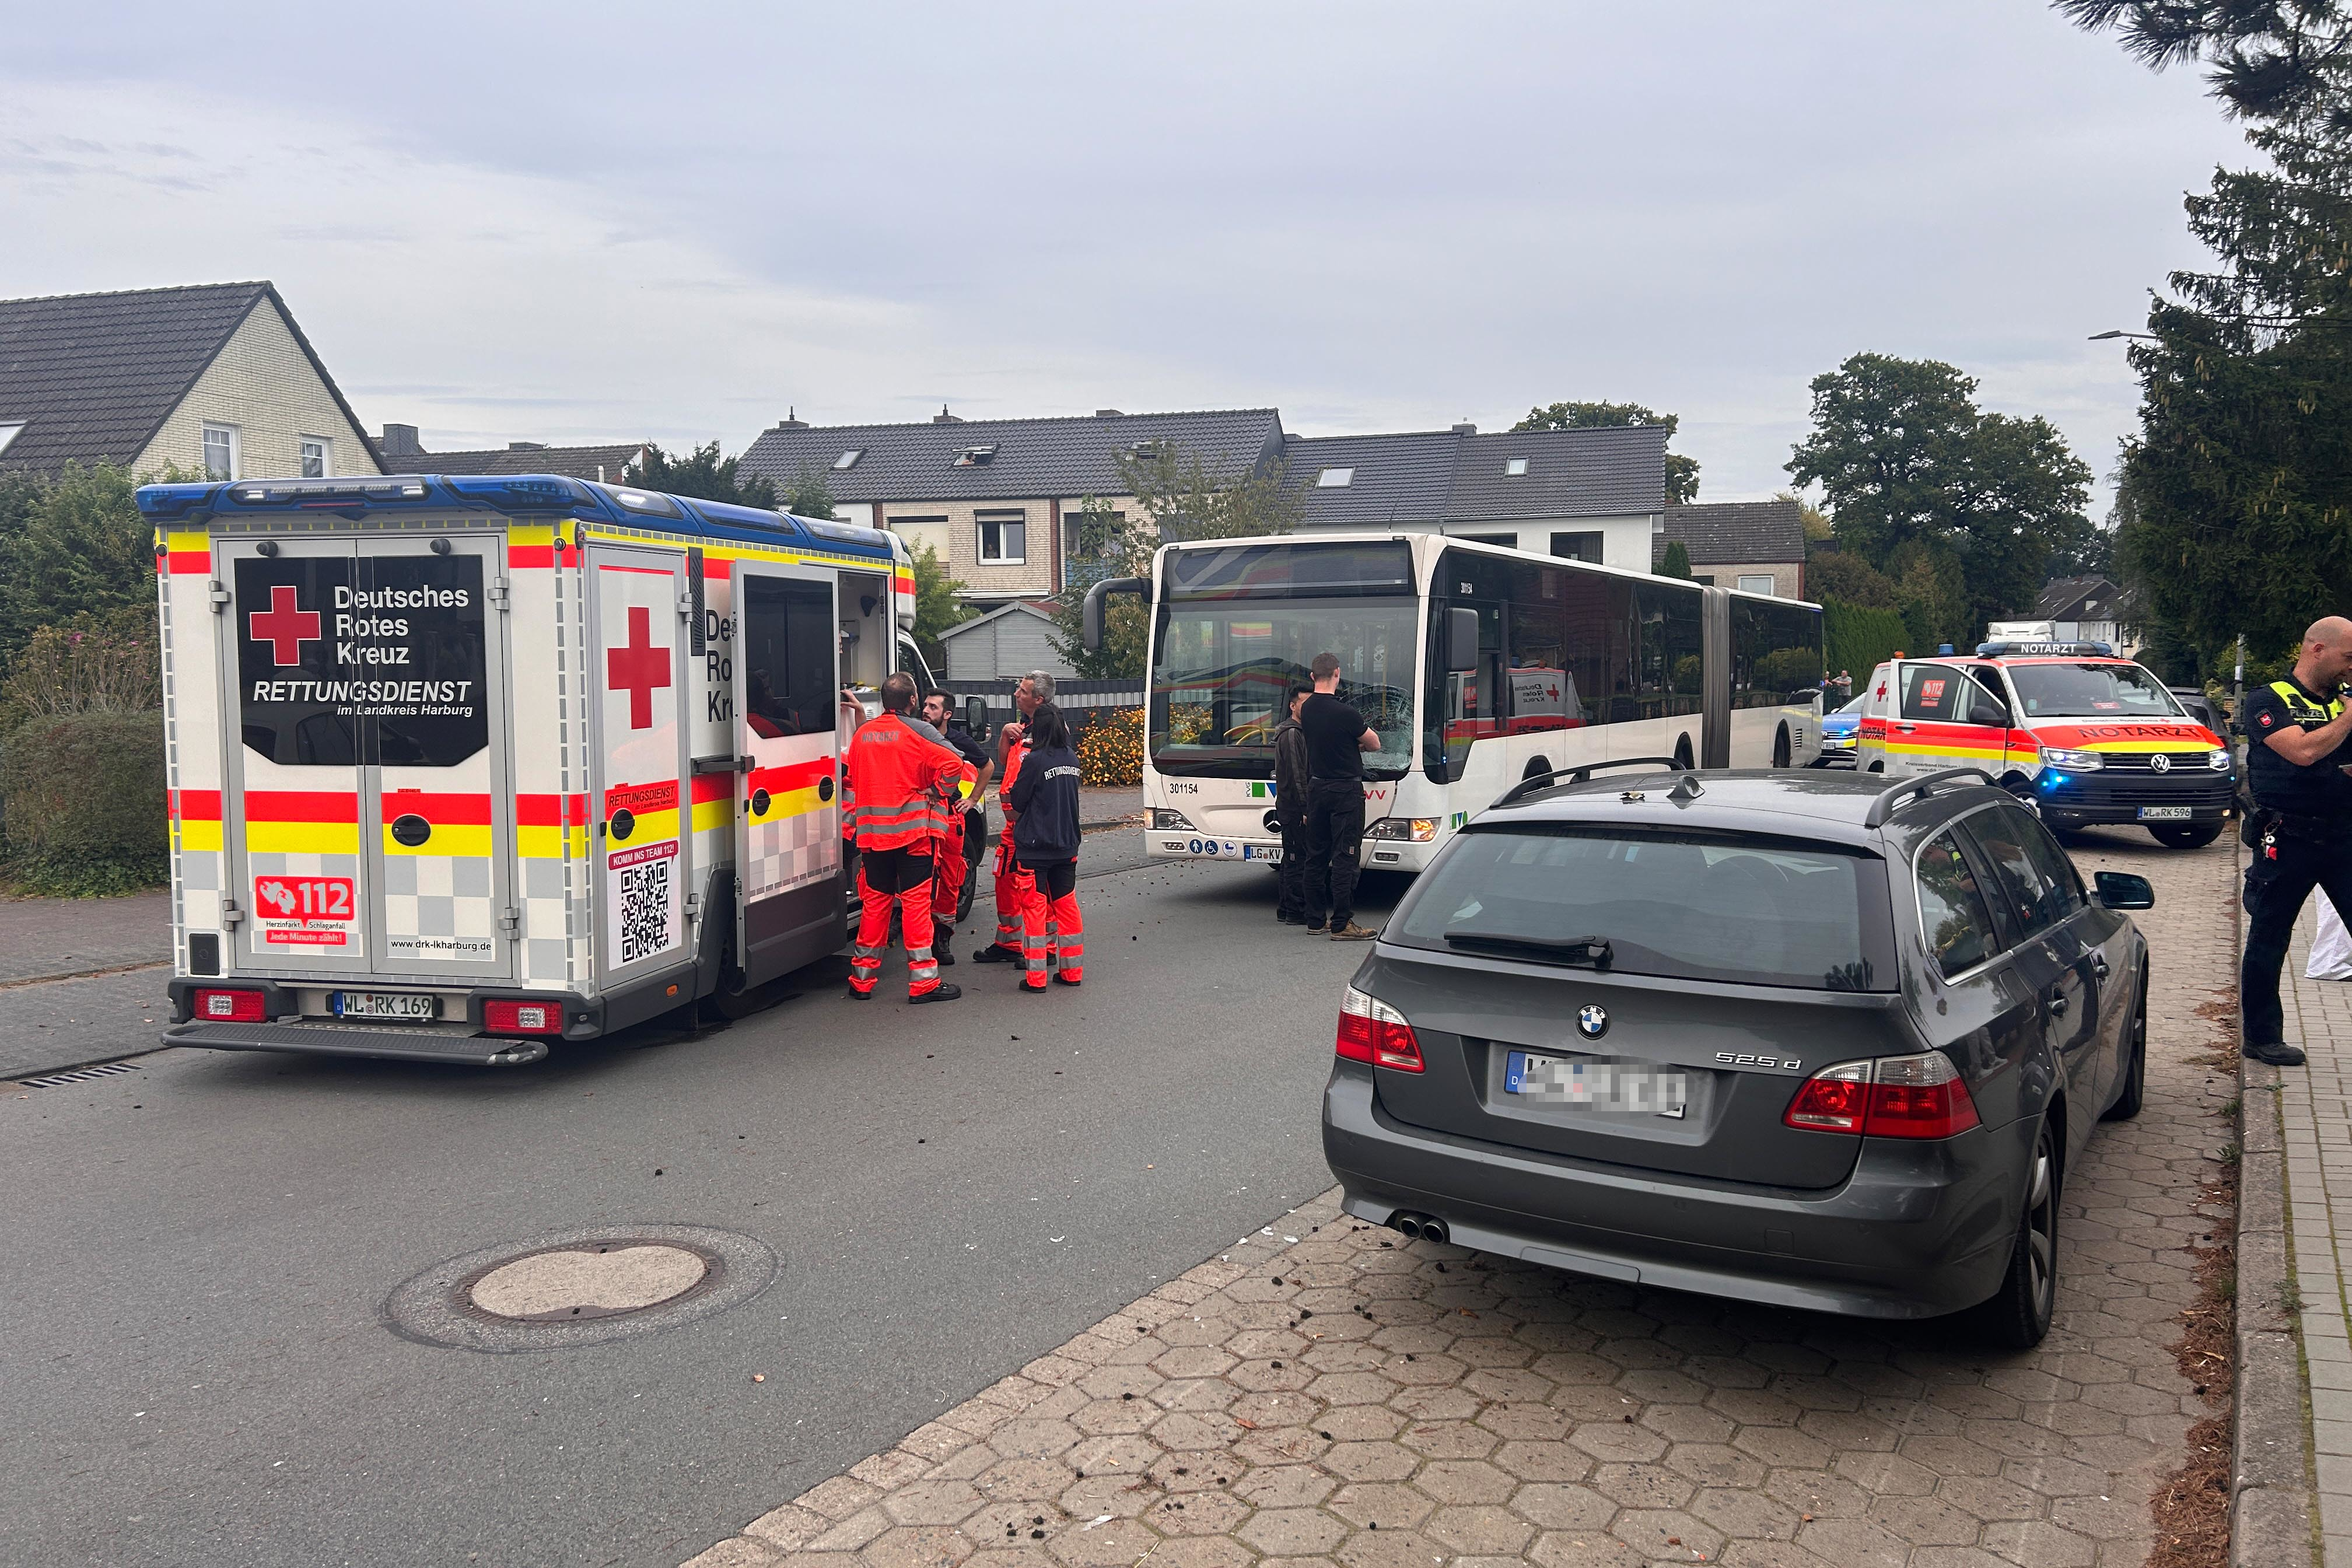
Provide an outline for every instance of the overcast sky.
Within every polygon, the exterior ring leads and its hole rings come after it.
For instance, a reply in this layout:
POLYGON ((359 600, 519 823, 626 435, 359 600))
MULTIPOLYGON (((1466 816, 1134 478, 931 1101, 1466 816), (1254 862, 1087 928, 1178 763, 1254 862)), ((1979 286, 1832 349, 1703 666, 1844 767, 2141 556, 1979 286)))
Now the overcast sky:
POLYGON ((2192 72, 2151 73, 2032 0, 1626 0, 1513 5, 900 5, 194 6, 182 3, 20 8, 0 56, 0 298, 264 277, 275 280, 365 424, 415 423, 428 448, 640 437, 741 447, 792 407, 818 424, 919 418, 945 405, 970 417, 1275 405, 1297 434, 1507 426, 1536 402, 1606 397, 1677 412, 1707 500, 1769 495, 1808 420, 1807 381, 1858 350, 1948 360, 1980 379, 1987 406, 2050 416, 2105 479, 2137 401, 2119 348, 2086 334, 2143 322, 2147 289, 2194 257, 2179 197, 2246 153, 2192 72))

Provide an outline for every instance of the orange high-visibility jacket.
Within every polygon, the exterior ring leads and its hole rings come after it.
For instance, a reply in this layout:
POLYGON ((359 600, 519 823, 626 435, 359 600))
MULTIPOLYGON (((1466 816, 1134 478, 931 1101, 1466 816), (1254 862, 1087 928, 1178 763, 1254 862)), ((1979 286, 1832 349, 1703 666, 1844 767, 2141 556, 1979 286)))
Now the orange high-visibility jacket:
POLYGON ((1003 824, 1000 837, 1003 847, 1009 851, 1013 847, 1014 826, 1009 805, 1010 794, 1027 748, 1024 742, 1008 747, 1003 773, 999 783, 999 795, 1003 824))
POLYGON ((967 767, 955 751, 920 737, 897 715, 886 713, 860 727, 845 759, 845 771, 856 801, 847 813, 854 820, 854 837, 860 852, 929 846, 929 841, 945 832, 949 815, 943 802, 954 795, 967 767))

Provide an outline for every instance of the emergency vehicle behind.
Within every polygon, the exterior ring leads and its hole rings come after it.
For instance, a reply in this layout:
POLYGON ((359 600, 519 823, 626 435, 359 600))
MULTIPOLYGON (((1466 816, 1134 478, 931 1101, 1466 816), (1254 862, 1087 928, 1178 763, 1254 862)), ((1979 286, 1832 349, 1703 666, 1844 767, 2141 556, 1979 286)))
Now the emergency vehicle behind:
POLYGON ((2150 670, 2103 644, 2000 643, 1982 644, 1975 657, 1903 658, 1878 666, 1863 689, 1855 765, 1864 771, 1915 774, 1953 767, 1978 767, 2032 805, 2054 827, 2140 825, 2169 847, 2196 847, 2213 841, 2234 807, 2236 760, 2226 742, 2192 718, 2150 670))
POLYGON ((543 1058, 551 1039, 589 1037, 708 996, 728 1005, 775 975, 837 950, 845 939, 838 794, 845 682, 879 682, 913 614, 913 575, 902 542, 875 530, 549 476, 420 477, 145 486, 137 500, 157 533, 173 848, 174 1044, 509 1064, 543 1058))

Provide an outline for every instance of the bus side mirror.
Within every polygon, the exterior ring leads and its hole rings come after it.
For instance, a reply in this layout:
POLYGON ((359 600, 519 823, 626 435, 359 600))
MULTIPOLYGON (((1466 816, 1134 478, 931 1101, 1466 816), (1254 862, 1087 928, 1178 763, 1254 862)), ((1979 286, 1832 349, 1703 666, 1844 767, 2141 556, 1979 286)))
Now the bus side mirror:
POLYGON ((988 706, 984 698, 975 695, 965 698, 964 710, 966 726, 975 735, 983 734, 986 729, 988 706))
POLYGON ((1451 607, 1447 610, 1447 654, 1449 673, 1474 673, 1478 668, 1479 652, 1479 617, 1475 608, 1451 607))
POLYGON ((1127 594, 1148 598, 1150 585, 1148 578, 1102 578, 1089 587, 1083 604, 1082 616, 1082 647, 1089 654, 1100 652, 1102 644, 1105 601, 1111 595, 1127 594))

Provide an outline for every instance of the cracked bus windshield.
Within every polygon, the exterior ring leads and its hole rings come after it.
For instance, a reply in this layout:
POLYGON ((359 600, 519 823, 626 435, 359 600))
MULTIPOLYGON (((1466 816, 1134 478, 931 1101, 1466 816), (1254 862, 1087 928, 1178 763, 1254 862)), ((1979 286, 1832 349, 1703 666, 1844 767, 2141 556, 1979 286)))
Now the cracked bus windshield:
POLYGON ((1360 712, 1380 739, 1380 750, 1364 754, 1367 777, 1396 777, 1412 765, 1418 616, 1414 602, 1258 600, 1247 602, 1173 605, 1162 608, 1151 684, 1150 742, 1153 763, 1163 772, 1265 779, 1272 777, 1273 730, 1282 718, 1291 683, 1310 684, 1307 667, 1318 653, 1332 652, 1342 663, 1339 697, 1360 712))

